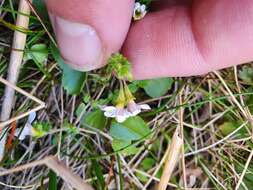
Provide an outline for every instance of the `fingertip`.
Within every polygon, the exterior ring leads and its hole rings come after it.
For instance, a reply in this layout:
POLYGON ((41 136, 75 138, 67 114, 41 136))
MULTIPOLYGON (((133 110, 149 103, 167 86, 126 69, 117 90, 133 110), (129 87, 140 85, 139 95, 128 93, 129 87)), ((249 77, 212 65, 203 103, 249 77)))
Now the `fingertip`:
POLYGON ((52 23, 60 51, 63 57, 70 66, 78 70, 87 71, 99 68, 105 65, 106 61, 112 53, 118 52, 121 47, 128 31, 131 21, 133 4, 134 0, 127 0, 117 1, 119 0, 103 1, 73 0, 74 1, 62 0, 60 6, 58 0, 46 0, 52 23))
POLYGON ((103 65, 102 61, 104 56, 104 52, 102 43, 97 33, 93 27, 89 25, 81 23, 77 23, 72 21, 67 20, 58 16, 55 16, 55 30, 56 36, 61 53, 66 61, 74 68, 79 68, 77 70, 88 71, 99 68, 103 65))

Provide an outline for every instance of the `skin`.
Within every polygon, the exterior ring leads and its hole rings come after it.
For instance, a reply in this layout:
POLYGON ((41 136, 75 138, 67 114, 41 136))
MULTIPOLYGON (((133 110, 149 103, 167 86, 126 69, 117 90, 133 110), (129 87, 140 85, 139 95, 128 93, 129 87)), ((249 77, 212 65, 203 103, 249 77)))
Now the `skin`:
MULTIPOLYGON (((50 13, 75 22, 88 24, 96 30, 102 42, 104 50, 104 59, 100 62, 98 67, 104 65, 106 59, 110 54, 120 50, 130 61, 133 65, 133 72, 135 79, 143 79, 170 76, 191 76, 205 74, 211 71, 220 69, 243 63, 249 62, 253 60, 253 0, 247 0, 208 0, 177 1, 165 0, 156 1, 152 7, 153 11, 147 14, 145 18, 130 25, 134 3, 134 0, 70 0, 61 0, 61 4, 59 7, 59 0, 46 0, 50 13)), ((77 52, 73 52, 73 56, 77 52)), ((69 63, 71 66, 71 59, 69 63)))

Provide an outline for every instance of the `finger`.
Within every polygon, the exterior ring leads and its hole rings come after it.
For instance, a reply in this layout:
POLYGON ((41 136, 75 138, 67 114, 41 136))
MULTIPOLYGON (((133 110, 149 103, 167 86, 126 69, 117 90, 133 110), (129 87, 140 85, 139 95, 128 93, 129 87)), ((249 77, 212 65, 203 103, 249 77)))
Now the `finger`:
POLYGON ((98 68, 104 65, 109 56, 120 49, 128 31, 132 16, 132 12, 134 4, 134 0, 102 0, 104 1, 94 0, 91 1, 87 0, 46 0, 51 20, 56 36, 59 48, 64 59, 73 67, 79 70, 86 71, 98 68))
POLYGON ((124 45, 123 52, 130 60, 133 64, 133 71, 136 79, 140 79, 170 76, 188 76, 204 74, 210 71, 225 68, 236 64, 248 62, 253 60, 253 1, 249 0, 241 0, 239 4, 237 0, 215 0, 209 1, 195 0, 191 6, 174 6, 158 12, 151 13, 142 20, 136 23, 132 26, 124 45))

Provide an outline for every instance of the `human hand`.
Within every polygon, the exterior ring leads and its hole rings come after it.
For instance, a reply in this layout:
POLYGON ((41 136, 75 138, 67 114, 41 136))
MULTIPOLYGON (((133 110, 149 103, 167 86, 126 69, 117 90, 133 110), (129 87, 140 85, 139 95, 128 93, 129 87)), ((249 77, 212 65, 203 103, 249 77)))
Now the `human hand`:
POLYGON ((68 64, 77 69, 85 71, 95 69, 103 66, 112 53, 119 51, 122 47, 122 52, 130 61, 133 65, 133 72, 135 79, 143 79, 170 76, 188 76, 204 74, 210 71, 225 68, 234 65, 248 62, 253 60, 253 0, 245 0, 204 0, 179 0, 181 3, 173 3, 172 0, 160 0, 154 3, 154 12, 150 12, 143 20, 135 22, 130 26, 134 4, 134 0, 53 0, 46 0, 52 23, 57 37, 57 41, 62 55, 68 64))

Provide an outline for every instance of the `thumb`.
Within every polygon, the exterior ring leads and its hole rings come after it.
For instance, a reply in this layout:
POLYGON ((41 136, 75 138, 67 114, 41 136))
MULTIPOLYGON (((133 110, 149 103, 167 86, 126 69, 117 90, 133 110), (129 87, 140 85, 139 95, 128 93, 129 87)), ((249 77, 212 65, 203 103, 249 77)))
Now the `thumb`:
POLYGON ((103 66, 110 55, 118 51, 121 47, 124 41, 131 23, 132 13, 134 4, 134 0, 91 0, 93 1, 87 0, 46 0, 47 5, 50 17, 54 30, 60 51, 67 64, 76 69, 83 71, 93 70, 103 66))

